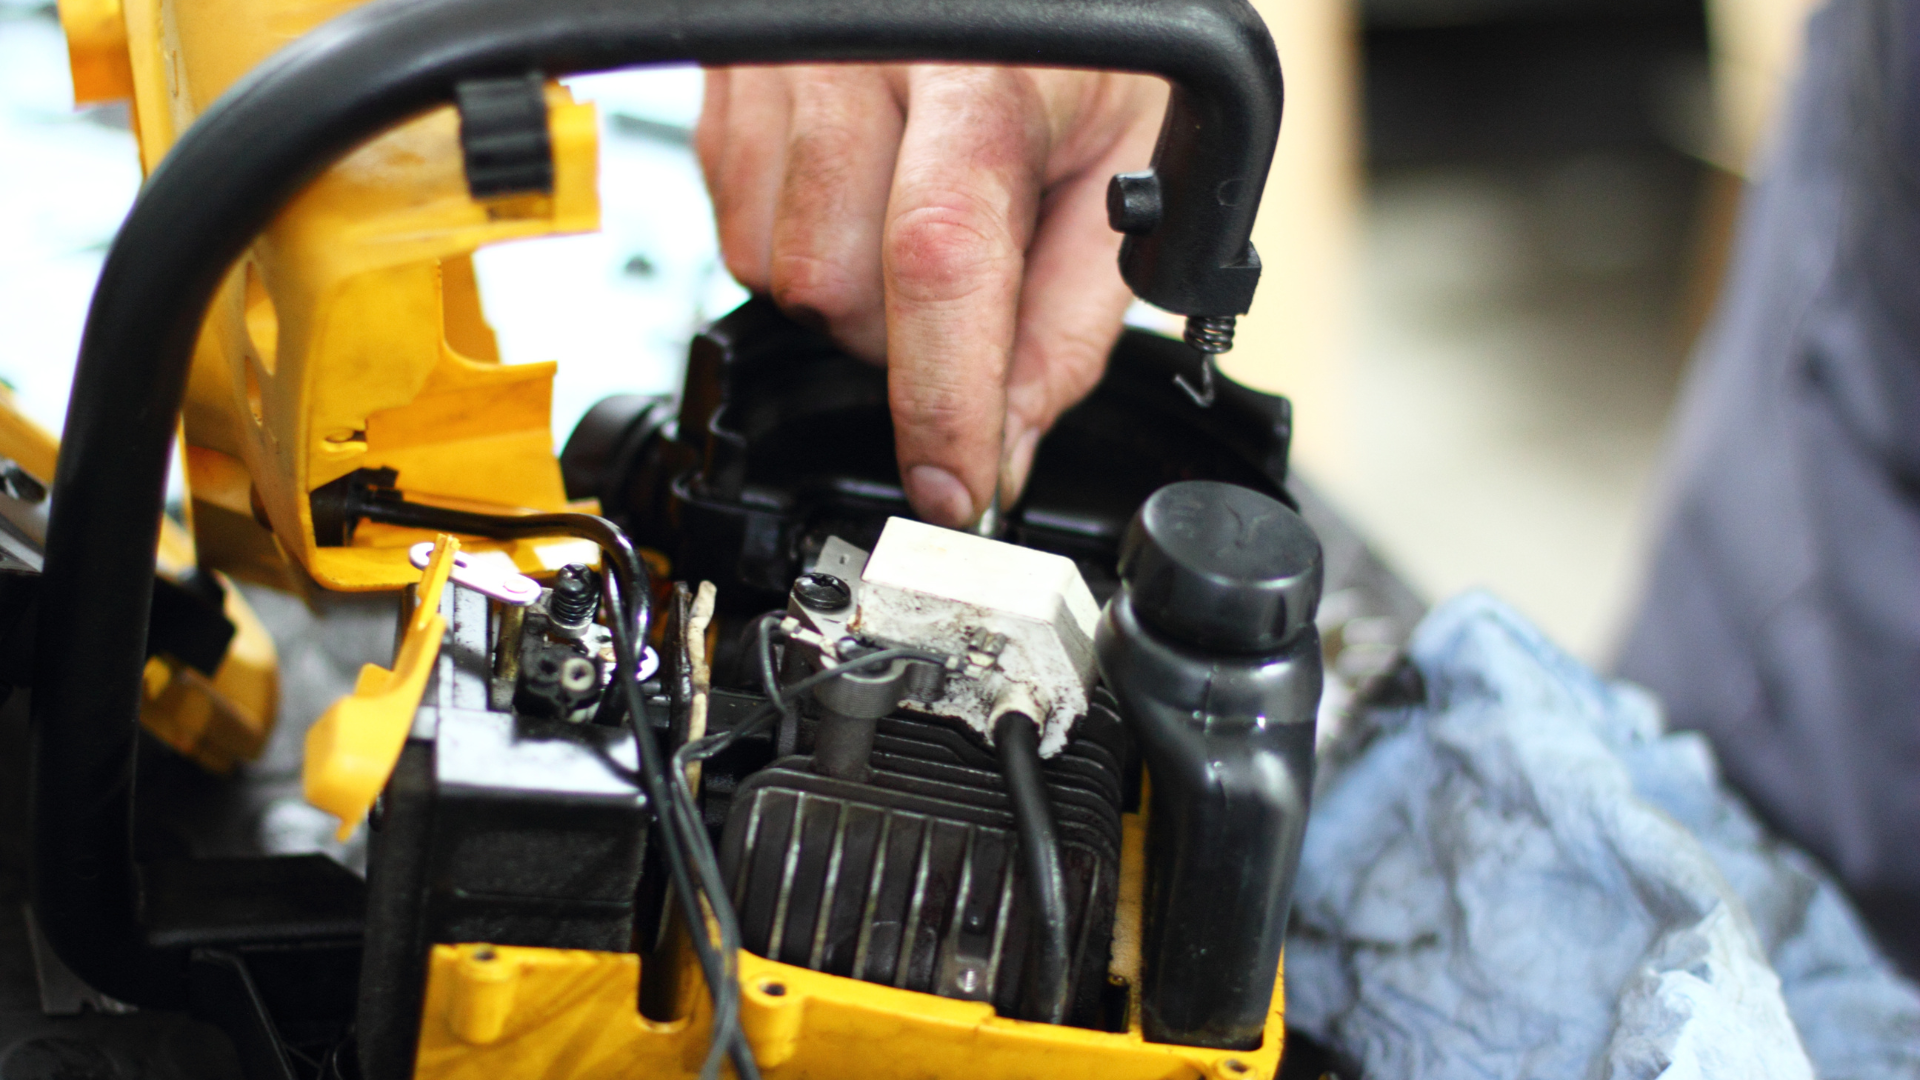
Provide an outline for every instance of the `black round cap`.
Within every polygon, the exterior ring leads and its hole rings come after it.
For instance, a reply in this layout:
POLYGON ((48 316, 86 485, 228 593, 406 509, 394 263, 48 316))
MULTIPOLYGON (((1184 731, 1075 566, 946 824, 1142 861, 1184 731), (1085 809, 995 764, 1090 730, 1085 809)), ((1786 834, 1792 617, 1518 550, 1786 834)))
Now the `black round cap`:
POLYGON ((1119 568, 1135 613, 1147 625, 1185 645, 1244 654, 1275 651, 1313 621, 1323 585, 1322 549, 1314 532, 1298 514, 1273 497, 1236 485, 1213 481, 1185 481, 1163 487, 1150 496, 1131 523, 1121 549, 1119 568))

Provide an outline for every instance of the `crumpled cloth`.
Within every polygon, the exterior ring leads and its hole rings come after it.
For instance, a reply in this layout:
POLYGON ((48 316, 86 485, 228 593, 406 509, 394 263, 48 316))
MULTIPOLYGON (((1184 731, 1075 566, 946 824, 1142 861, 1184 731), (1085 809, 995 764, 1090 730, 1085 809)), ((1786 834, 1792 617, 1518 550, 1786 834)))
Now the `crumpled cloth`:
POLYGON ((1920 1078, 1920 993, 1880 956, 1842 892, 1804 852, 1773 838, 1720 782, 1709 744, 1695 732, 1665 732, 1657 702, 1642 689, 1597 677, 1495 598, 1473 592, 1436 608, 1415 631, 1408 649, 1425 701, 1364 711, 1322 752, 1323 773, 1305 843, 1286 959, 1289 1022, 1380 1080, 1706 1078, 1920 1078))

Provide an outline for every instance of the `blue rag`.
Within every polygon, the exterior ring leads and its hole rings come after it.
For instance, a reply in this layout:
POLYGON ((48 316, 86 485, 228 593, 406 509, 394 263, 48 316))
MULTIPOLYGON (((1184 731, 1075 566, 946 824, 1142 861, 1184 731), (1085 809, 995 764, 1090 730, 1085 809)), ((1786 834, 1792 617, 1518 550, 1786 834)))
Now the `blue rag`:
POLYGON ((1306 839, 1287 956, 1288 1022, 1353 1059, 1369 1076, 1396 1080, 1702 1078, 1920 1078, 1920 994, 1877 951, 1843 893, 1805 853, 1772 837, 1720 780, 1710 747, 1698 733, 1665 731, 1657 702, 1642 689, 1598 677, 1494 597, 1472 592, 1436 608, 1415 631, 1407 651, 1426 688, 1422 704, 1360 712, 1323 752, 1324 772, 1306 839))

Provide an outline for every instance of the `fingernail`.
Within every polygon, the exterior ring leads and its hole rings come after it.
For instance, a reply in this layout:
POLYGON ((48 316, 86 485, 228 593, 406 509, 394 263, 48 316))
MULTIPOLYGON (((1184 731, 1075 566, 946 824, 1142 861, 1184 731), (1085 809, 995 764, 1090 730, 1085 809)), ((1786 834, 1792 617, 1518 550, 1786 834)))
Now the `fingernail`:
POLYGON ((1003 499, 1016 500, 1026 484, 1042 432, 1035 428, 1024 431, 1010 442, 1003 471, 1003 499))
POLYGON ((957 528, 971 524, 975 513, 972 497, 966 488, 954 474, 938 466, 920 465, 909 468, 904 478, 907 497, 914 508, 924 519, 935 524, 957 528))

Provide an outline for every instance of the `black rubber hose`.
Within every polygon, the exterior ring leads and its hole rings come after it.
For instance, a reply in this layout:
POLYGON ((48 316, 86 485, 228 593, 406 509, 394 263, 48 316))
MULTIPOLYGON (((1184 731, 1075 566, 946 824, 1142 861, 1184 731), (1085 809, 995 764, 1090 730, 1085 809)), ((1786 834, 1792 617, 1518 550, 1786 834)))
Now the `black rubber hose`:
POLYGON ((1069 1005, 1071 959, 1065 877, 1054 821, 1051 801, 1042 772, 1038 747, 1038 730, 1034 720, 1022 713, 1009 711, 995 722, 994 740, 1012 806, 1029 899, 1033 939, 1037 943, 1035 993, 1045 1023, 1064 1023, 1069 1005))
POLYGON ((151 175, 106 256, 85 327, 56 476, 47 543, 32 710, 33 907, 55 953, 87 984, 141 1007, 184 1005, 186 952, 149 945, 141 921, 131 839, 133 761, 152 571, 167 470, 194 347, 211 300, 234 261, 297 193, 342 155, 395 124, 452 101, 461 81, 539 71, 551 76, 688 60, 710 65, 841 60, 940 60, 1054 65, 1157 72, 1175 84, 1155 161, 1157 177, 1130 218, 1122 273, 1143 298, 1186 315, 1244 312, 1259 266, 1247 243, 1279 129, 1281 77, 1271 39, 1246 0, 842 0, 375 0, 297 38, 233 86, 186 130, 151 175))
MULTIPOLYGON (((757 1063, 738 1023, 739 994, 736 963, 740 937, 737 919, 724 889, 712 849, 698 816, 685 813, 664 765, 637 681, 629 677, 617 682, 627 700, 644 789, 661 828, 676 893, 713 1002, 714 1012, 709 1048, 700 1073, 702 1080, 716 1078, 721 1054, 731 1057, 739 1080, 759 1080, 757 1063), (718 928, 717 943, 706 932, 709 912, 718 928)), ((636 661, 639 654, 628 619, 616 619, 611 629, 620 667, 636 661)), ((617 596, 616 608, 625 611, 617 596)))

